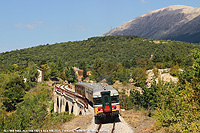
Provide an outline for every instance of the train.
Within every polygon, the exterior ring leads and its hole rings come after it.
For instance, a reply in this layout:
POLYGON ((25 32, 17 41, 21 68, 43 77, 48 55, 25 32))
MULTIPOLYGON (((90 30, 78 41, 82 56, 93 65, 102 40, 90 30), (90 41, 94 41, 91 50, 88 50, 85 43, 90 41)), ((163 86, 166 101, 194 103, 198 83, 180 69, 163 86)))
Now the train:
POLYGON ((87 99, 90 104, 91 102, 94 109, 94 114, 95 118, 100 119, 110 117, 114 118, 118 118, 121 112, 119 100, 119 94, 117 90, 112 87, 112 86, 99 83, 88 83, 80 82, 75 84, 75 92, 76 92, 83 96, 87 99))

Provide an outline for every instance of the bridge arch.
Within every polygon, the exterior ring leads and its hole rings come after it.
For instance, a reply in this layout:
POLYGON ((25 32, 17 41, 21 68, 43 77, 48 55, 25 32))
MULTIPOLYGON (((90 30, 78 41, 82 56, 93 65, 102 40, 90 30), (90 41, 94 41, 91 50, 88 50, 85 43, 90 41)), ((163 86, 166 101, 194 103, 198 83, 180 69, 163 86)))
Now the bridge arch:
POLYGON ((59 97, 57 95, 57 100, 56 101, 57 105, 57 109, 56 109, 58 112, 59 104, 59 97))
POLYGON ((67 100, 65 103, 65 111, 69 111, 69 106, 67 100))
POLYGON ((54 112, 58 112, 59 113, 67 111, 69 111, 69 114, 73 113, 75 115, 82 115, 86 114, 86 112, 88 108, 88 104, 86 100, 80 95, 74 92, 73 92, 71 88, 66 88, 66 86, 58 86, 60 87, 54 86, 54 112))

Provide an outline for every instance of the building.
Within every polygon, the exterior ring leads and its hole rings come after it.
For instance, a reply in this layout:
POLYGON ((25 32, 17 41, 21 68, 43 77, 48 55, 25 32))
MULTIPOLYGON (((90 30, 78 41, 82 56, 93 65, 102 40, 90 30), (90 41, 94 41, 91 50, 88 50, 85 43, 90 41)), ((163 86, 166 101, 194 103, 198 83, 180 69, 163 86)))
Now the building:
POLYGON ((77 76, 78 81, 82 81, 83 75, 83 70, 80 69, 75 67, 72 67, 74 70, 77 76))
POLYGON ((42 82, 44 79, 44 70, 38 67, 37 68, 38 73, 39 71, 39 75, 37 79, 37 82, 42 82))
MULTIPOLYGON (((78 81, 82 81, 83 75, 83 70, 80 69, 76 67, 72 67, 74 70, 77 76, 78 81)), ((88 71, 87 74, 87 75, 89 79, 92 74, 92 71, 88 71)))
POLYGON ((89 79, 92 74, 92 71, 88 71, 87 74, 87 75, 89 79))

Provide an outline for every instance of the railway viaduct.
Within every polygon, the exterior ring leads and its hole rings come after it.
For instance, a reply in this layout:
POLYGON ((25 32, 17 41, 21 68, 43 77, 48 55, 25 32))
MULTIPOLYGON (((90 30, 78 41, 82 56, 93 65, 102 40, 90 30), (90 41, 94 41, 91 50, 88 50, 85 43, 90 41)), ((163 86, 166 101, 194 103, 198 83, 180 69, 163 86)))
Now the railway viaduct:
POLYGON ((59 85, 61 86, 55 85, 54 88, 54 112, 58 112, 59 113, 67 111, 69 111, 69 114, 73 113, 76 116, 82 114, 80 115, 85 115, 85 114, 90 112, 89 109, 88 103, 83 96, 82 96, 74 91, 70 86, 66 85, 59 85))

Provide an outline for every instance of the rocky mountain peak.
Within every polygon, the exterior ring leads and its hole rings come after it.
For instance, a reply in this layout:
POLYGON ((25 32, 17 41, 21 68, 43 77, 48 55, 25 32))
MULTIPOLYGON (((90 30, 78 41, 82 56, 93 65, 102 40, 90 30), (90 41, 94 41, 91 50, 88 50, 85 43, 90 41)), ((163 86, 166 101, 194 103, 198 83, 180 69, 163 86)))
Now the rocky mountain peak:
POLYGON ((149 13, 155 13, 161 11, 174 11, 187 14, 188 13, 189 13, 196 8, 188 6, 182 5, 173 5, 168 7, 167 7, 155 10, 149 13))
POLYGON ((199 21, 198 17, 200 17, 200 7, 196 8, 188 6, 180 5, 174 5, 167 7, 163 8, 152 11, 139 17, 137 17, 122 25, 118 27, 111 30, 103 35, 103 36, 122 35, 135 35, 147 38, 162 39, 167 39, 183 41, 190 42, 199 42, 200 40, 200 30, 197 26, 197 28, 193 27, 196 26, 199 21), (192 35, 192 38, 186 35, 190 35, 194 34, 195 32, 194 38, 192 35), (185 39, 190 38, 190 40, 185 39), (190 33, 187 32, 190 31, 190 33))

